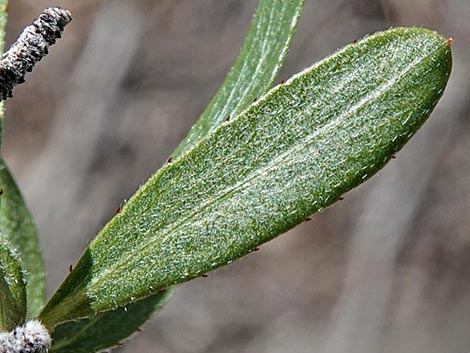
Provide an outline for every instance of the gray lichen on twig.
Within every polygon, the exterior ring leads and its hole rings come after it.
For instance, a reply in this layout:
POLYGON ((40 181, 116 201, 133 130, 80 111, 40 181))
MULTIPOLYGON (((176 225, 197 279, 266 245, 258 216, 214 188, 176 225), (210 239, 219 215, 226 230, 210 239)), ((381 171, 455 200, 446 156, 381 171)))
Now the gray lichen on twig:
POLYGON ((24 82, 26 73, 32 71, 34 65, 47 55, 49 46, 53 45, 61 35, 65 27, 72 19, 69 11, 58 7, 52 7, 44 10, 33 22, 33 23, 25 28, 16 41, 4 55, 0 61, 0 100, 4 100, 12 96, 13 87, 24 82))

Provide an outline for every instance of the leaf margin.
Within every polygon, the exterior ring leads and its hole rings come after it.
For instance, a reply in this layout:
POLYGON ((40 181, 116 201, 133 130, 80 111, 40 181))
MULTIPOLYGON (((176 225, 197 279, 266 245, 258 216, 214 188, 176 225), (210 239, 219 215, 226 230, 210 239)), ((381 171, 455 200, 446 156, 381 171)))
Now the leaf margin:
MULTIPOLYGON (((81 312, 82 314, 88 312, 91 316, 93 310, 103 310, 103 306, 90 304, 100 299, 96 294, 89 296, 85 294, 87 287, 86 281, 89 281, 92 275, 89 271, 92 265, 91 256, 88 248, 76 269, 84 272, 72 273, 67 280, 69 285, 64 284, 49 303, 47 308, 42 314, 44 319, 49 325, 53 326, 55 321, 64 313, 57 312, 57 306, 65 307, 61 297, 66 293, 67 289, 77 285, 77 291, 67 299, 65 305, 76 304, 72 312, 68 313, 73 315, 81 312), (84 308, 88 305, 88 309, 84 308)), ((202 150, 207 140, 212 139, 212 141, 223 133, 222 131, 244 117, 246 120, 248 115, 255 115, 263 101, 271 97, 284 87, 288 87, 293 81, 298 79, 308 72, 318 67, 334 57, 352 47, 353 45, 349 45, 327 58, 298 74, 293 76, 289 81, 282 85, 276 87, 256 103, 252 104, 250 108, 241 115, 211 132, 208 137, 198 143, 187 153, 180 159, 163 167, 149 180, 154 181, 160 176, 171 168, 175 168, 178 164, 182 164, 181 159, 190 159, 195 150, 202 150)), ((372 38, 382 36, 393 31, 424 31, 433 36, 438 37, 442 44, 435 52, 442 51, 444 61, 443 66, 439 70, 443 72, 442 80, 439 79, 442 84, 439 92, 435 92, 434 101, 429 103, 431 107, 426 109, 420 113, 421 118, 420 123, 416 125, 416 130, 420 126, 429 115, 433 107, 437 102, 442 93, 450 73, 451 62, 450 51, 450 43, 439 35, 432 31, 418 28, 395 28, 395 29, 375 34, 356 44, 354 46, 359 47, 372 38)), ((411 135, 409 136, 400 136, 398 143, 393 142, 392 149, 386 151, 385 156, 380 156, 383 160, 369 168, 371 172, 375 172, 384 165, 397 150, 400 149, 411 135)), ((175 282, 166 284, 176 284, 196 277, 208 271, 224 265, 232 261, 229 259, 224 263, 220 262, 215 266, 213 265, 206 268, 201 268, 191 273, 186 274, 180 278, 174 278, 175 282)), ((339 198, 345 190, 340 190, 331 194, 323 199, 316 211, 331 204, 339 198)), ((352 176, 351 186, 348 190, 369 178, 371 174, 365 173, 352 176)), ((248 245, 244 250, 238 253, 234 254, 234 258, 239 257, 249 252, 251 248, 259 244, 254 243, 248 245)), ((147 183, 132 197, 137 199, 141 194, 145 193, 151 183, 147 183)), ((130 206, 132 198, 123 209, 118 217, 123 217, 130 206)), ((109 231, 112 223, 117 221, 114 219, 102 230, 101 234, 109 231)), ((269 235, 268 239, 264 239, 262 242, 266 241, 290 228, 288 227, 273 235, 269 235)), ((156 285, 149 288, 152 290, 157 290, 161 288, 156 285)), ((123 302, 115 302, 115 305, 123 305, 123 302)), ((298 224, 302 217, 295 220, 298 224)), ((311 213, 307 213, 300 216, 305 216, 311 213)), ((96 244, 95 240, 91 245, 96 244)), ((161 284, 163 289, 166 286, 161 284)), ((302 209, 302 212, 308 212, 302 209)), ((309 209, 311 211, 315 209, 309 209)))

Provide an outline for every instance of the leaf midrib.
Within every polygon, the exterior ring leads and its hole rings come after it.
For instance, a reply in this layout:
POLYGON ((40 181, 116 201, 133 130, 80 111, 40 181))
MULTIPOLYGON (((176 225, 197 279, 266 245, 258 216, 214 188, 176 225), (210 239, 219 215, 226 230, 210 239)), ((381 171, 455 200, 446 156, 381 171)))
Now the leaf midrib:
MULTIPOLYGON (((201 204, 201 206, 178 222, 163 227, 159 230, 160 236, 151 238, 138 245, 133 252, 139 254, 140 258, 145 257, 150 251, 152 245, 159 242, 164 243, 174 230, 178 228, 183 224, 193 219, 195 215, 199 214, 205 209, 229 195, 235 190, 242 191, 252 185, 252 181, 256 180, 266 172, 277 166, 276 162, 283 159, 294 151, 299 151, 303 148, 321 133, 338 125, 370 102, 372 102, 390 90, 393 86, 404 78, 413 68, 417 67, 425 62, 444 47, 448 43, 443 43, 440 47, 423 57, 420 57, 412 62, 401 72, 387 81, 376 89, 372 91, 344 113, 339 115, 312 133, 307 135, 300 141, 273 158, 264 166, 251 172, 242 180, 226 189, 221 193, 217 194, 205 202, 201 204)), ((118 271, 125 268, 129 259, 121 259, 105 269, 93 279, 88 288, 92 291, 96 283, 98 283, 107 277, 107 273, 118 273, 118 271)))

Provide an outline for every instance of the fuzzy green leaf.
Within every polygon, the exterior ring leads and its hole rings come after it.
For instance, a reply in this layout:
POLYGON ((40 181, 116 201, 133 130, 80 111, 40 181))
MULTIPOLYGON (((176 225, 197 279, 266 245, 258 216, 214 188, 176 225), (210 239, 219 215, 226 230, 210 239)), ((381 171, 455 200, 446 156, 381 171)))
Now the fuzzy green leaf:
POLYGON ((45 304, 45 281, 44 268, 36 229, 29 212, 15 183, 4 162, 0 158, 0 190, 2 194, 0 197, 0 240, 7 243, 17 251, 22 265, 26 271, 25 277, 27 284, 26 288, 28 301, 28 318, 33 318, 45 304))
POLYGON ((229 115, 233 116, 237 115, 248 107, 254 99, 266 93, 279 71, 286 56, 300 16, 303 8, 304 0, 260 0, 253 20, 238 57, 234 65, 216 94, 211 101, 206 109, 177 149, 173 154, 173 159, 177 158, 210 132, 213 129, 223 123, 229 115), (250 76, 250 80, 243 79, 250 76))
POLYGON ((26 294, 25 285, 22 268, 11 250, 4 244, 0 244, 0 332, 8 332, 25 321, 26 313, 26 294))
POLYGON ((167 301, 169 297, 170 291, 165 291, 131 304, 125 308, 119 308, 89 319, 83 319, 76 321, 71 321, 57 327, 54 332, 52 338, 53 344, 48 353, 93 353, 117 345, 141 327, 148 319, 153 312, 161 308, 167 301))
POLYGON ((287 54, 295 29, 303 7, 303 0, 261 0, 259 4, 254 18, 239 55, 232 69, 204 112, 174 153, 173 158, 178 157, 189 149, 216 127, 224 123, 228 116, 233 117, 237 116, 251 104, 254 99, 264 95, 277 75, 287 54))
POLYGON ((273 89, 233 120, 216 129, 175 162, 165 165, 133 196, 119 214, 108 223, 89 246, 76 267, 47 305, 40 317, 49 328, 61 322, 126 305, 135 298, 144 297, 166 287, 189 280, 228 263, 250 252, 254 248, 304 221, 306 217, 335 202, 346 192, 372 176, 399 150, 426 120, 445 88, 451 70, 451 55, 449 42, 431 30, 415 28, 397 28, 370 36, 356 44, 352 44, 273 89))

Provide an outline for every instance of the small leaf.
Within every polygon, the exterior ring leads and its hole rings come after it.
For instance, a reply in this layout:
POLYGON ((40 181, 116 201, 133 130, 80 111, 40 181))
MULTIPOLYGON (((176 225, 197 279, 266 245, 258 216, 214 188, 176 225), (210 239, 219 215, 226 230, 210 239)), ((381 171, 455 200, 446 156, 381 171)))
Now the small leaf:
POLYGON ((89 246, 77 265, 42 312, 40 318, 50 329, 61 322, 126 305, 134 298, 144 297, 166 287, 192 279, 241 257, 256 247, 304 221, 306 217, 335 202, 346 192, 372 176, 400 149, 425 121, 442 94, 450 74, 451 64, 450 43, 433 31, 418 28, 397 28, 370 36, 356 44, 349 45, 335 54, 295 76, 284 84, 276 87, 236 118, 216 129, 176 161, 163 167, 132 197, 119 214, 108 223, 89 246))
POLYGON ((171 292, 167 290, 131 304, 125 308, 118 308, 89 319, 84 319, 77 321, 71 321, 57 327, 53 334, 53 344, 48 353, 90 353, 97 352, 116 345, 120 343, 137 330, 145 323, 153 312, 161 308, 168 301, 171 292))
POLYGON ((30 214, 14 181, 3 161, 0 158, 0 189, 3 193, 0 196, 0 240, 7 243, 18 252, 22 265, 26 272, 25 277, 27 284, 26 288, 28 301, 28 318, 33 318, 43 306, 45 302, 45 282, 44 269, 36 229, 30 214))
POLYGON ((173 158, 178 157, 193 146, 213 129, 225 122, 228 116, 232 118, 238 115, 250 105, 253 101, 266 93, 279 71, 286 56, 303 7, 304 0, 260 0, 256 13, 238 57, 230 72, 204 112, 174 153, 173 158))
POLYGON ((5 244, 0 244, 0 332, 9 332, 14 328, 24 323, 26 315, 26 294, 22 268, 11 250, 5 244))

